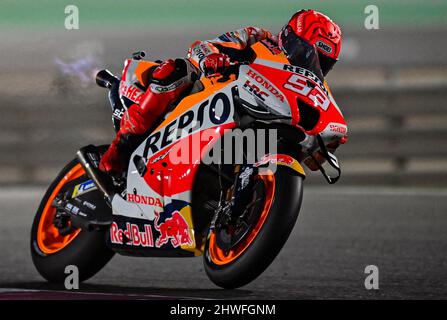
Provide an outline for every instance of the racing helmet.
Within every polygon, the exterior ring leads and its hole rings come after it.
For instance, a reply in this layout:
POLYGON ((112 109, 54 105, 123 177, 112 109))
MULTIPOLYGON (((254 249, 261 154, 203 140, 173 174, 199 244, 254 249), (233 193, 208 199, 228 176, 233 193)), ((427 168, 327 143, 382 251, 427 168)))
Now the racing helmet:
POLYGON ((314 10, 309 9, 296 12, 291 18, 288 23, 284 26, 279 34, 279 44, 287 53, 287 49, 281 44, 287 42, 290 48, 290 42, 296 42, 296 45, 300 45, 303 40, 315 46, 317 50, 320 66, 323 74, 325 77, 338 60, 341 48, 342 36, 340 27, 327 16, 314 10))

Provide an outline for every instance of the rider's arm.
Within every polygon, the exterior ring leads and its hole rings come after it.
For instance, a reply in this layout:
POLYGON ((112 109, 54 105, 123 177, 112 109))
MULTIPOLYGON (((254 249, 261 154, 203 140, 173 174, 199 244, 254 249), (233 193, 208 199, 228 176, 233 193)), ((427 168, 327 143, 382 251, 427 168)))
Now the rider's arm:
POLYGON ((270 32, 261 28, 255 27, 247 27, 232 32, 228 32, 212 40, 198 41, 194 42, 190 47, 188 51, 188 57, 195 66, 199 67, 202 60, 207 56, 213 53, 222 53, 228 55, 233 60, 239 60, 241 53, 254 44, 267 38, 271 38, 272 36, 270 32))

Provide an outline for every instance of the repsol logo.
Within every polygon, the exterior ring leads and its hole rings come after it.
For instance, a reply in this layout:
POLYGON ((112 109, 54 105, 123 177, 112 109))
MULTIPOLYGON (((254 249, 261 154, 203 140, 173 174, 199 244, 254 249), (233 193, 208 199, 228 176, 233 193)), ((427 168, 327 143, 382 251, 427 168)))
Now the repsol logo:
POLYGON ((321 80, 315 74, 308 70, 297 66, 288 65, 284 65, 282 70, 284 70, 296 73, 301 75, 314 81, 321 89, 325 94, 329 96, 329 92, 328 91, 321 80))
POLYGON ((316 44, 317 48, 318 48, 330 54, 331 52, 332 54, 332 47, 326 43, 320 40, 316 42, 316 44))
POLYGON ((219 92, 211 98, 201 103, 199 106, 187 111, 164 127, 163 129, 151 135, 147 138, 143 153, 143 157, 147 158, 149 151, 153 154, 163 149, 182 137, 179 133, 186 133, 189 135, 202 129, 220 125, 226 123, 231 114, 233 102, 225 93, 219 92))

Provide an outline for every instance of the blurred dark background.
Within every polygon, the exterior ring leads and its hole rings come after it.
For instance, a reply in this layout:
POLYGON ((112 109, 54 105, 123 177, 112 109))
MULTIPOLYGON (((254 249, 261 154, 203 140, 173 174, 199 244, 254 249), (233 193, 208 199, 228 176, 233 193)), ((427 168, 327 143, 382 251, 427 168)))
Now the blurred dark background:
MULTIPOLYGON (((294 12, 302 7, 320 9, 341 25, 344 35, 341 60, 329 76, 328 81, 349 125, 349 142, 337 152, 343 168, 342 185, 375 185, 447 187, 447 107, 444 96, 447 91, 447 44, 445 34, 447 30, 447 2, 433 0, 421 1, 366 1, 360 0, 318 1, 219 1, 215 0, 141 1, 53 1, 19 1, 4 0, 0 6, 0 126, 2 130, 0 137, 0 185, 29 184, 47 184, 82 145, 109 143, 113 137, 111 114, 105 91, 93 84, 94 71, 105 67, 115 73, 120 73, 125 58, 137 50, 146 50, 149 59, 185 56, 188 47, 194 40, 214 38, 224 32, 250 25, 265 27, 276 33, 294 12), (379 7, 379 30, 368 30, 364 27, 365 7, 373 3, 379 7), (69 3, 79 7, 79 30, 66 30, 64 9, 69 3)), ((313 184, 326 184, 318 174, 313 174, 307 181, 313 184)))

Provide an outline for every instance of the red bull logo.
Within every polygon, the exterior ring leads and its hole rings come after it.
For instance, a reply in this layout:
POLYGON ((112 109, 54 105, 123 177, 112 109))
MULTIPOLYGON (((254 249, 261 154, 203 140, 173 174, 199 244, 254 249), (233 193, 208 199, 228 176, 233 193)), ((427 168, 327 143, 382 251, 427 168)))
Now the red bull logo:
POLYGON ((115 221, 111 226, 110 231, 110 239, 111 243, 116 244, 123 244, 135 246, 150 247, 154 246, 152 229, 150 225, 144 225, 144 230, 140 232, 138 225, 129 223, 126 223, 126 229, 124 230, 120 229, 115 221))
POLYGON ((181 245, 185 245, 192 246, 193 242, 189 232, 189 227, 186 221, 182 215, 178 211, 174 211, 171 218, 167 218, 164 223, 159 223, 160 213, 155 212, 156 217, 154 221, 154 228, 161 233, 155 243, 158 248, 162 246, 170 241, 173 247, 177 247, 181 245))
POLYGON ((272 155, 266 155, 262 157, 262 159, 258 162, 253 165, 256 167, 258 167, 267 163, 277 164, 277 163, 281 164, 292 165, 294 160, 292 157, 285 155, 278 154, 274 154, 272 155))

